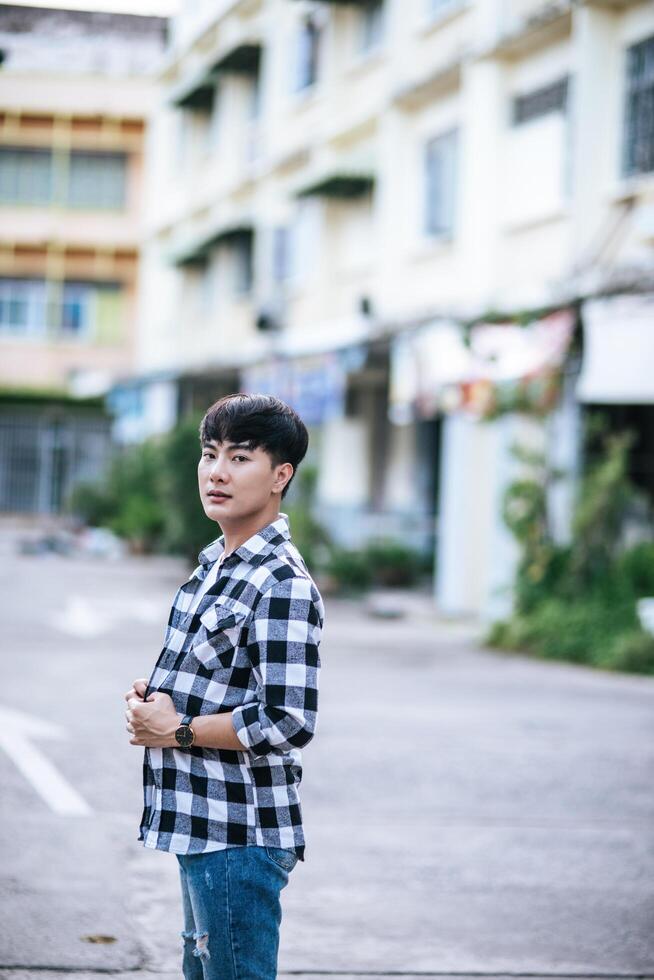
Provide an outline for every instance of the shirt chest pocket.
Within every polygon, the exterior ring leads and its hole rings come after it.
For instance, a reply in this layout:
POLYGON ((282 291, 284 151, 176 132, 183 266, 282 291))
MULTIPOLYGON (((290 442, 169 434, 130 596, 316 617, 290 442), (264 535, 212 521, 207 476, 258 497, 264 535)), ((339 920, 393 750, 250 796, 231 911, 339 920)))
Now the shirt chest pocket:
POLYGON ((251 666, 245 647, 249 613, 230 606, 213 603, 200 616, 200 625, 192 644, 190 652, 209 670, 217 670, 251 666))

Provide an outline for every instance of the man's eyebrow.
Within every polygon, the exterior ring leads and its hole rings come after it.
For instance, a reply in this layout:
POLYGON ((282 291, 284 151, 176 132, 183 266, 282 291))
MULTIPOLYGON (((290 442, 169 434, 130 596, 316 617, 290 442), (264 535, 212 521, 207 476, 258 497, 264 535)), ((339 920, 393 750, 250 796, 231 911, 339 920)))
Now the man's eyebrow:
MULTIPOLYGON (((229 450, 240 449, 245 449, 251 452, 253 448, 250 442, 242 442, 240 443, 227 443, 225 447, 229 450)), ((203 448, 213 449, 215 445, 222 445, 220 444, 216 444, 212 441, 203 443, 203 448)))

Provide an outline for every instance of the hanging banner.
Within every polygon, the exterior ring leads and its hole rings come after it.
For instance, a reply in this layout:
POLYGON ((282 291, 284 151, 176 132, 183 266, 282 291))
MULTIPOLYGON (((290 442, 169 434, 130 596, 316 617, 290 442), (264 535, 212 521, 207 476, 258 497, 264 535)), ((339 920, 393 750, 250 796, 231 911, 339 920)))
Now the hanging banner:
POLYGON ((604 404, 654 404, 654 293, 637 295, 624 295, 590 300, 584 303, 582 313, 584 336, 584 356, 576 393, 579 401, 604 404))
POLYGON ((340 356, 339 352, 330 352, 293 359, 275 358, 263 364, 255 365, 241 372, 241 391, 274 395, 294 408, 307 425, 319 425, 332 418, 342 416, 344 408, 347 360, 340 356))
POLYGON ((437 321, 409 333, 398 335, 393 341, 391 351, 389 405, 389 417, 397 424, 407 424, 415 418, 430 418, 442 409, 442 396, 449 386, 458 384, 467 377, 469 369, 470 353, 464 342, 462 329, 459 324, 448 321, 437 321))
POLYGON ((438 321, 409 334, 397 337, 392 345, 389 418, 399 425, 418 418, 430 418, 440 412, 466 411, 479 417, 490 417, 500 412, 514 410, 544 412, 553 407, 558 396, 558 377, 574 332, 574 312, 566 309, 558 311, 524 326, 509 322, 491 324, 482 322, 470 327, 467 338, 463 326, 445 321, 438 321))

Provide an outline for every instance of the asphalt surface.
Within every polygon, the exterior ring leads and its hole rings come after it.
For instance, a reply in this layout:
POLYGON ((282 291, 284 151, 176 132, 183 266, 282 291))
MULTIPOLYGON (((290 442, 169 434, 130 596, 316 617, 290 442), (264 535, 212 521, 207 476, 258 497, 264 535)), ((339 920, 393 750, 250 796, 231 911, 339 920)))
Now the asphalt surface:
MULTIPOLYGON (((654 978, 654 681, 479 650, 474 626, 440 622, 425 599, 404 600, 409 615, 391 620, 372 618, 362 603, 327 598, 318 732, 305 751, 302 797, 307 849, 284 892, 279 977, 386 977, 654 978)), ((141 749, 128 745, 122 696, 134 677, 148 674, 159 651, 170 599, 189 572, 174 559, 90 559, 15 557, 5 535, 0 542, 2 631, 0 713, 0 817, 0 978, 98 977, 101 973, 166 980, 181 976, 181 915, 176 861, 171 855, 146 850, 137 840, 141 803, 141 749), (34 749, 90 809, 87 814, 57 814, 17 763, 16 739, 34 749)))

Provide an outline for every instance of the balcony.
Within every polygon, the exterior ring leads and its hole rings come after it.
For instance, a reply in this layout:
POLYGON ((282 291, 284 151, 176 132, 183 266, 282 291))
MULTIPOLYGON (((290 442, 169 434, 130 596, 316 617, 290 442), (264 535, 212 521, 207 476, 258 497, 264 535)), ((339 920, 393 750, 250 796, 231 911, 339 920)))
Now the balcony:
POLYGON ((452 59, 449 63, 442 65, 425 75, 404 82, 393 92, 393 101, 405 109, 417 109, 448 93, 457 89, 461 83, 461 73, 464 56, 460 55, 452 59))
POLYGON ((495 53, 509 57, 521 56, 530 51, 562 39, 570 33, 572 21, 572 0, 505 0, 501 9, 498 36, 495 46, 495 53))

